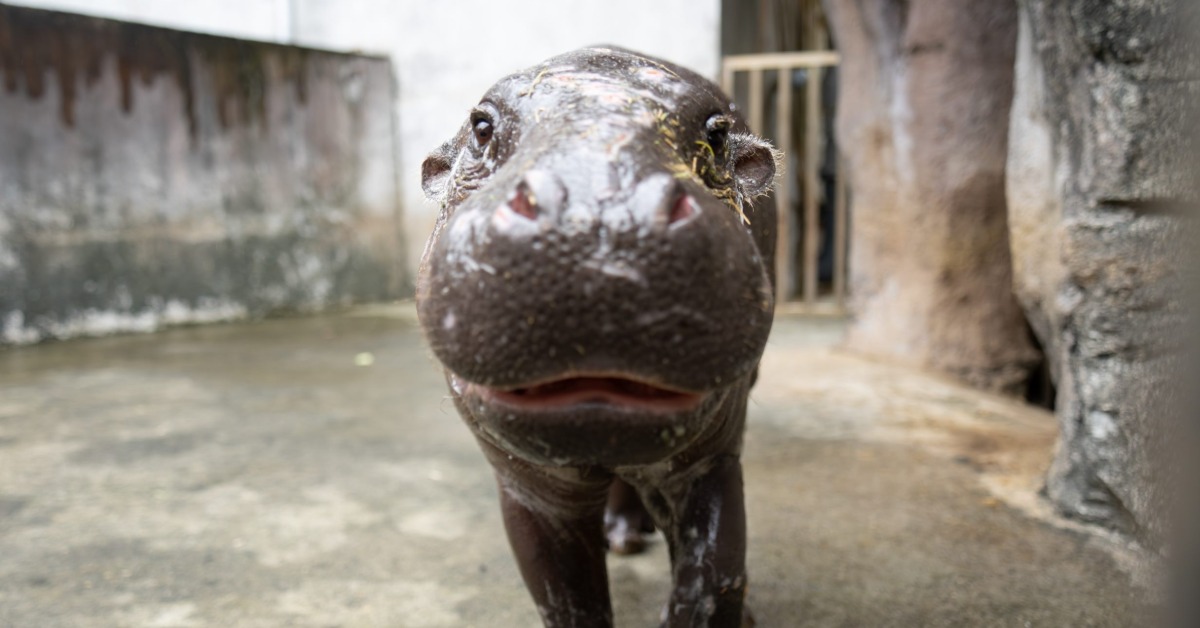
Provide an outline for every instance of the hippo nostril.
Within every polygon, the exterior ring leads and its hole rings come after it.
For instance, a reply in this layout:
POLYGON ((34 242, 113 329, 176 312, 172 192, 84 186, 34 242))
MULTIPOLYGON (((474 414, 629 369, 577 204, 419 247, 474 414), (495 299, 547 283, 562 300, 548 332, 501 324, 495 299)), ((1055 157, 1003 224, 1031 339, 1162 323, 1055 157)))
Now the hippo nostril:
POLYGON ((538 213, 538 208, 537 199, 527 182, 523 181, 517 185, 508 201, 509 208, 515 213, 529 220, 536 220, 538 213))
POLYGON ((693 216, 697 213, 697 204, 694 198, 690 194, 682 193, 677 198, 670 211, 668 218, 668 225, 674 225, 685 221, 693 216))

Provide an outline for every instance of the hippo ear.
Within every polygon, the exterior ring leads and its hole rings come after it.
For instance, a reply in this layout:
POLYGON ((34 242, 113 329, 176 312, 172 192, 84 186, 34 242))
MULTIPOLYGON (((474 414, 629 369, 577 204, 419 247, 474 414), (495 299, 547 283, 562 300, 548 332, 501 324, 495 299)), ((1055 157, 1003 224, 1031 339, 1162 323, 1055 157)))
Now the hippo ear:
POLYGON ((733 134, 729 139, 731 160, 734 176, 738 186, 744 196, 752 198, 771 192, 781 155, 767 142, 750 134, 733 134))
POLYGON ((449 158, 448 145, 444 145, 428 155, 421 165, 421 184, 426 197, 433 201, 439 201, 446 195, 446 188, 452 168, 452 164, 449 158))

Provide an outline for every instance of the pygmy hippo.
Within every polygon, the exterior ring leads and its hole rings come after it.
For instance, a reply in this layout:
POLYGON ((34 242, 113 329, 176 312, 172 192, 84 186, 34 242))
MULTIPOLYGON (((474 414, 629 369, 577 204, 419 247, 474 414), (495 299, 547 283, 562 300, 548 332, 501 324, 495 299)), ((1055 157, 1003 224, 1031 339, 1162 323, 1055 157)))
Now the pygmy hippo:
POLYGON ((771 326, 774 306, 772 265, 776 218, 771 204, 754 201, 772 189, 777 152, 749 132, 730 101, 713 83, 684 68, 625 50, 599 47, 571 52, 502 79, 486 93, 457 134, 428 157, 422 165, 423 189, 442 208, 423 256, 418 284, 419 320, 446 376, 454 402, 496 473, 505 528, 522 575, 546 627, 599 627, 613 624, 604 550, 637 551, 644 532, 660 527, 669 546, 674 587, 663 615, 664 627, 741 627, 744 617, 746 535, 740 454, 748 394, 771 326))

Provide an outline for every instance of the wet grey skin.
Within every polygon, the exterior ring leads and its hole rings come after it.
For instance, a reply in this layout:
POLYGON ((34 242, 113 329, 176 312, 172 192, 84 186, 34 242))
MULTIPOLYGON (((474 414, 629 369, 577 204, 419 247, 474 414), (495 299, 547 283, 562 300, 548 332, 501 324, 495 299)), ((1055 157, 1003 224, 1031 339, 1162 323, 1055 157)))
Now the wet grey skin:
POLYGON ((639 552, 655 525, 663 531, 670 551, 674 587, 663 613, 663 627, 737 627, 746 622, 745 525, 740 456, 747 398, 773 319, 774 210, 762 197, 770 191, 776 168, 776 152, 750 133, 729 100, 713 83, 686 69, 623 49, 590 48, 562 55, 498 81, 472 110, 458 133, 422 163, 423 188, 442 208, 421 262, 417 298, 421 325, 445 372, 455 404, 495 470, 506 531, 524 580, 546 626, 558 628, 612 626, 604 551, 639 552))

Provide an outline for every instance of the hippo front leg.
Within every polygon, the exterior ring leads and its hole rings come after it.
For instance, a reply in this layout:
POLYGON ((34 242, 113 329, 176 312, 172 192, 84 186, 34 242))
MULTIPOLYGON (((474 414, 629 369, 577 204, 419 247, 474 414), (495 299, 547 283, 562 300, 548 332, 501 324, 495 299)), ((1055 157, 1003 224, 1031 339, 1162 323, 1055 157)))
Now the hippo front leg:
POLYGON ((612 615, 606 566, 606 544, 603 529, 603 511, 611 476, 572 469, 552 469, 532 466, 502 454, 499 458, 491 456, 499 487, 502 516, 508 538, 523 579, 547 628, 612 628, 612 615))
POLYGON ((745 565, 746 533, 741 461, 734 455, 718 458, 714 465, 692 482, 681 497, 682 507, 676 513, 667 532, 671 552, 674 586, 665 614, 663 628, 738 628, 754 625, 743 605, 747 582, 745 565))

